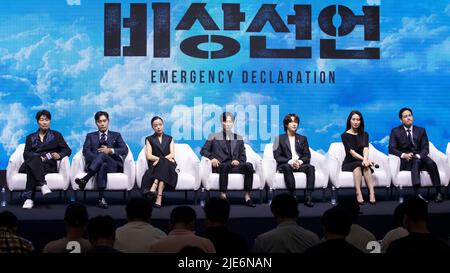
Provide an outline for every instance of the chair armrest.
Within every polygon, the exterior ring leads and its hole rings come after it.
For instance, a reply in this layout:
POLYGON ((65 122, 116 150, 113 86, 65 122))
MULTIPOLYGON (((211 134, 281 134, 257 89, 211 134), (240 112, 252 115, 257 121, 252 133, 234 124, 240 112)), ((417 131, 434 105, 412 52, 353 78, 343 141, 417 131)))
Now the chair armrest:
POLYGON ((135 163, 134 161, 131 153, 130 152, 126 158, 125 157, 124 164, 124 168, 123 172, 128 176, 128 186, 127 190, 129 191, 133 189, 136 179, 136 170, 135 163))
POLYGON ((9 184, 13 176, 19 172, 20 167, 23 163, 24 162, 23 153, 18 151, 17 148, 10 157, 8 163, 7 170, 7 185, 9 190, 11 190, 12 189, 9 184))
POLYGON ((329 177, 333 185, 337 186, 337 181, 339 174, 341 170, 341 164, 337 158, 331 155, 328 155, 326 161, 327 159, 328 171, 329 177))
POLYGON ((429 156, 436 164, 439 170, 445 174, 445 178, 444 176, 445 181, 445 185, 447 184, 449 177, 450 174, 448 170, 448 159, 446 155, 440 151, 436 149, 431 154, 430 152, 429 156))
POLYGON ((387 176, 387 180, 390 182, 392 177, 389 162, 389 157, 380 151, 376 150, 371 150, 373 151, 370 151, 369 157, 374 163, 379 165, 380 167, 380 169, 384 170, 387 176))
POLYGON ((274 188, 273 187, 275 181, 276 169, 277 163, 276 165, 276 160, 272 158, 266 158, 268 157, 262 159, 262 167, 263 171, 264 179, 267 183, 270 188, 274 188))
POLYGON ((247 150, 247 152, 248 156, 246 161, 252 163, 253 166, 256 174, 259 176, 260 182, 260 189, 263 189, 265 185, 264 175, 263 173, 262 160, 261 156, 252 150, 247 150))
POLYGON ((78 189, 78 185, 75 183, 75 179, 76 179, 78 174, 84 172, 85 172, 85 161, 83 155, 79 152, 77 153, 76 153, 72 160, 72 163, 70 169, 70 178, 72 189, 78 189))
POLYGON ((135 172, 136 178, 136 182, 139 188, 141 188, 142 180, 143 177, 145 173, 148 169, 148 165, 147 161, 145 157, 138 157, 138 158, 135 164, 136 170, 136 174, 135 172))
POLYGON ((396 185, 398 184, 398 180, 397 177, 400 170, 400 159, 398 156, 391 154, 390 153, 388 157, 389 159, 389 165, 390 173, 392 180, 396 185))
POLYGON ((67 190, 68 187, 70 182, 70 166, 69 157, 66 156, 62 158, 59 163, 59 168, 58 172, 61 176, 62 175, 64 183, 64 190, 67 190))
POLYGON ((211 160, 205 157, 202 157, 200 163, 200 175, 201 181, 206 190, 208 190, 210 189, 210 185, 208 183, 209 178, 212 173, 212 169, 211 160))

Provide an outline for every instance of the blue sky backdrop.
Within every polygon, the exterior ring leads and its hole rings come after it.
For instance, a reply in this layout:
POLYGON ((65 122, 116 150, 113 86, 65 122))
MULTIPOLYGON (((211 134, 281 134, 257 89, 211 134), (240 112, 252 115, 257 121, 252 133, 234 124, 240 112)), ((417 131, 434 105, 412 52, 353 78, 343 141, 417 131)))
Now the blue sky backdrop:
MULTIPOLYGON (((450 1, 420 1, 416 0, 386 1, 375 0, 359 1, 300 1, 312 5, 312 41, 294 41, 294 27, 289 24, 290 33, 275 33, 268 23, 262 31, 267 35, 269 47, 288 48, 294 46, 312 46, 312 60, 249 59, 249 34, 244 32, 203 31, 197 22, 191 31, 180 32, 173 30, 192 1, 171 1, 171 59, 152 59, 152 9, 148 1, 148 57, 103 57, 103 6, 106 1, 68 0, 46 1, 22 1, 2 0, 0 32, 0 169, 5 169, 10 155, 26 136, 37 128, 34 118, 35 112, 45 107, 53 113, 52 128, 63 133, 74 153, 80 149, 87 132, 95 130, 93 115, 98 110, 109 111, 111 116, 111 129, 121 132, 136 157, 142 147, 145 136, 151 134, 150 118, 157 113, 166 119, 166 133, 176 134, 170 131, 180 109, 194 108, 194 97, 200 97, 205 106, 222 107, 227 104, 279 106, 279 118, 273 124, 277 127, 286 113, 297 112, 301 119, 301 133, 307 136, 312 148, 326 152, 331 142, 340 141, 340 134, 344 131, 346 117, 353 108, 363 112, 371 143, 386 153, 390 129, 399 124, 397 113, 403 105, 413 108, 417 125, 426 127, 431 141, 443 152, 450 139, 450 130, 447 124, 450 117, 450 34, 450 1), (339 48, 360 48, 371 45, 381 49, 381 60, 325 60, 319 58, 319 38, 330 38, 319 29, 317 21, 319 11, 331 4, 344 4, 358 15, 362 13, 361 5, 380 5, 381 34, 379 42, 364 42, 363 27, 358 25, 352 33, 338 40, 339 48), (336 84, 282 84, 278 85, 258 84, 242 84, 237 81, 231 84, 151 84, 150 73, 151 69, 270 70, 335 70, 336 84), (178 46, 184 38, 201 34, 221 34, 236 38, 241 44, 241 51, 233 57, 214 61, 194 59, 182 53, 178 46)), ((262 3, 277 3, 277 9, 285 23, 288 14, 292 14, 295 1, 195 1, 208 3, 206 7, 221 29, 223 25, 221 3, 241 3, 241 10, 246 12, 246 21, 241 24, 241 30, 246 29, 262 3)), ((268 140, 255 135, 250 142, 257 152, 262 152, 261 148, 268 140)), ((198 151, 204 140, 182 140, 198 151)), ((129 13, 129 3, 142 1, 122 1, 122 16, 127 17, 129 13)), ((127 45, 129 30, 122 29, 122 44, 127 45)), ((279 125, 273 133, 280 133, 283 127, 279 125)), ((192 132, 199 128, 193 123, 192 132)), ((247 119, 248 125, 255 120, 247 119)))

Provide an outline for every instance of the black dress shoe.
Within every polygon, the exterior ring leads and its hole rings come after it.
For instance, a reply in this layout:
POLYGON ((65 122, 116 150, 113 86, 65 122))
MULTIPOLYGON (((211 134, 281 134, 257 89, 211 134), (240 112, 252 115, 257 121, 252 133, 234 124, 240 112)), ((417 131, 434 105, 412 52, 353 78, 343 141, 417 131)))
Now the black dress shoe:
POLYGON ((436 203, 440 203, 444 201, 443 198, 442 194, 440 193, 439 192, 436 196, 435 200, 433 201, 436 203))
POLYGON ((76 177, 75 182, 79 187, 79 189, 84 190, 86 185, 88 181, 87 181, 82 178, 77 178, 76 177))
POLYGON ((424 197, 420 194, 418 194, 417 197, 422 200, 426 203, 430 202, 424 197))
POLYGON ((304 205, 308 207, 313 207, 314 205, 313 200, 312 202, 312 197, 310 196, 306 196, 304 201, 304 205))
POLYGON ((108 207, 108 205, 105 199, 103 198, 102 198, 98 200, 98 207, 105 209, 109 208, 108 207))
POLYGON ((252 199, 247 199, 249 200, 245 201, 244 205, 248 207, 255 207, 257 206, 253 203, 252 199))
POLYGON ((153 208, 158 208, 158 209, 162 207, 163 206, 159 204, 153 203, 153 208))

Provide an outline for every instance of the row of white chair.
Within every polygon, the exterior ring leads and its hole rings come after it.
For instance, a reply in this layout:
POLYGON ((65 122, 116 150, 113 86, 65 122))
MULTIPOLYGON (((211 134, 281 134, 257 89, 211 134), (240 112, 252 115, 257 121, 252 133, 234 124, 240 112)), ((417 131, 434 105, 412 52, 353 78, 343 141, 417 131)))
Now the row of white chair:
MULTIPOLYGON (((177 168, 179 172, 177 185, 175 190, 186 191, 198 191, 202 184, 206 191, 219 190, 219 175, 212 172, 212 168, 208 158, 202 157, 200 161, 197 156, 188 144, 175 144, 177 168)), ((327 154, 323 155, 311 149, 311 164, 315 166, 315 188, 320 189, 327 189, 330 180, 333 186, 337 188, 350 188, 354 186, 352 172, 342 172, 341 167, 346 154, 342 142, 331 143, 327 154)), ((253 190, 263 190, 267 184, 268 188, 273 190, 286 189, 283 174, 276 171, 276 162, 273 156, 273 144, 266 144, 262 159, 250 146, 246 144, 247 161, 253 164, 255 170, 253 182, 253 190)), ((400 171, 400 159, 392 155, 385 155, 370 144, 369 149, 369 158, 380 166, 374 170, 374 183, 376 187, 390 187, 391 183, 397 187, 405 187, 412 186, 410 173, 406 171, 400 171)), ((131 191, 136 184, 140 189, 143 176, 148 167, 144 148, 139 154, 137 161, 135 163, 131 149, 124 160, 124 168, 123 173, 108 173, 107 190, 131 191)), ((79 150, 73 158, 71 166, 67 156, 58 162, 59 172, 47 174, 45 178, 50 189, 55 190, 68 190, 70 184, 73 190, 78 190, 78 185, 73 181, 85 175, 85 158, 79 150)), ((25 191, 26 179, 26 174, 19 173, 19 168, 24 161, 23 156, 24 144, 20 144, 10 158, 7 169, 7 183, 9 191, 25 191)), ((441 180, 443 186, 448 186, 450 177, 450 142, 447 147, 447 156, 438 150, 431 142, 429 155, 437 164, 441 180)), ((243 190, 244 178, 242 174, 229 174, 229 180, 228 189, 233 190, 243 190)), ((296 189, 306 189, 306 175, 302 173, 294 173, 296 189)), ((422 186, 432 186, 431 179, 427 172, 423 171, 421 175, 422 186)), ((86 190, 95 190, 95 176, 86 184, 86 190)))

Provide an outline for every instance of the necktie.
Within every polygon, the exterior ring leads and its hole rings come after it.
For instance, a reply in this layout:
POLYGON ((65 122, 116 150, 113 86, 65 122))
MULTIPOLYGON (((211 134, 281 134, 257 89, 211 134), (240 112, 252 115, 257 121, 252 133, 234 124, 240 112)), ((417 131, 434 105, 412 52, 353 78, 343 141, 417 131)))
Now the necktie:
POLYGON ((411 130, 409 129, 407 129, 407 137, 409 142, 411 146, 414 146, 413 138, 412 137, 411 130))
POLYGON ((103 133, 101 135, 100 141, 100 145, 106 145, 106 135, 107 134, 103 133))

